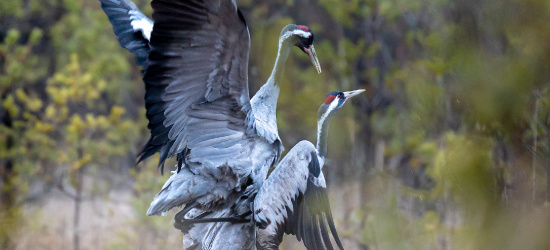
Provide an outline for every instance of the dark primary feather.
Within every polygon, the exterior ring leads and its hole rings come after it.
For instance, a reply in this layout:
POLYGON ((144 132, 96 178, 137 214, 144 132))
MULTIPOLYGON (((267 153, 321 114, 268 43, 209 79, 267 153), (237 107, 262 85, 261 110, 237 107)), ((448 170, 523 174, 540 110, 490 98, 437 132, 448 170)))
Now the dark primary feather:
POLYGON ((262 248, 276 248, 282 241, 283 233, 296 235, 297 239, 303 242, 307 249, 333 249, 327 228, 327 224, 339 248, 344 249, 335 228, 331 212, 324 179, 314 145, 307 141, 302 141, 292 148, 263 184, 255 200, 254 207, 254 218, 260 230, 258 234, 258 245, 262 248))
POLYGON ((140 161, 160 151, 161 157, 158 166, 162 166, 166 158, 179 154, 182 161, 190 164, 214 166, 228 165, 237 168, 242 168, 251 145, 249 139, 245 134, 248 129, 244 122, 250 109, 250 99, 248 91, 247 69, 249 45, 249 32, 233 1, 223 0, 200 1, 154 0, 152 4, 154 25, 150 43, 151 49, 144 78, 146 85, 145 99, 151 137, 142 150, 140 161), (219 157, 206 157, 212 154, 219 157))
MULTIPOLYGON (((308 228, 303 225, 296 225, 293 231, 299 231, 310 230, 314 241, 313 243, 319 246, 323 245, 320 240, 322 239, 327 249, 333 249, 327 231, 325 221, 327 222, 331 231, 332 235, 340 249, 343 249, 343 247, 336 230, 332 216, 329 202, 326 187, 317 186, 308 178, 307 190, 304 196, 304 202, 305 206, 308 211, 307 215, 310 216, 309 220, 312 221, 313 227, 308 228), (319 236, 319 231, 316 230, 321 230, 321 234, 319 236), (305 228, 299 229, 300 226, 305 228)), ((322 249, 317 247, 312 249, 322 249)), ((309 245, 305 244, 306 248, 309 245)))
POLYGON ((137 55, 138 65, 146 67, 146 62, 149 51, 148 39, 144 38, 141 32, 135 31, 131 24, 132 20, 129 11, 135 11, 139 12, 139 10, 132 2, 125 0, 100 0, 102 8, 107 15, 113 27, 114 32, 121 46, 127 49, 131 52, 137 55))
POLYGON ((317 158, 316 152, 311 152, 311 156, 312 160, 308 166, 309 171, 314 177, 318 178, 321 171, 321 168, 319 162, 317 158))

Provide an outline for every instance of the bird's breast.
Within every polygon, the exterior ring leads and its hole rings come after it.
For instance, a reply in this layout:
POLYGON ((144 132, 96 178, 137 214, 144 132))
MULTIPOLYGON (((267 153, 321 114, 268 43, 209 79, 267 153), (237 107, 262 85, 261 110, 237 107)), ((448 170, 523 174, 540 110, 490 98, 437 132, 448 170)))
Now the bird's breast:
POLYGON ((263 140, 256 144, 252 151, 251 158, 253 166, 252 169, 252 178, 255 185, 261 185, 266 178, 268 172, 270 168, 274 163, 279 152, 278 153, 279 148, 274 144, 269 143, 263 140))

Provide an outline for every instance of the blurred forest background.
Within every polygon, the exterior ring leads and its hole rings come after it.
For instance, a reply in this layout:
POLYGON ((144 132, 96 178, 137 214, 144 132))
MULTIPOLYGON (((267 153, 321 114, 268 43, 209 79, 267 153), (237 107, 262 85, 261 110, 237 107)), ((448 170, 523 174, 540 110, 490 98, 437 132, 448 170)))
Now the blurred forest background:
MULTIPOLYGON (((325 171, 337 227, 347 249, 550 249, 550 1, 544 0, 318 0, 238 1, 248 23, 252 40, 249 69, 252 96, 266 80, 274 63, 280 30, 288 23, 307 24, 315 34, 315 45, 323 70, 321 75, 317 74, 305 54, 295 49, 289 58, 278 106, 279 131, 287 150, 302 139, 315 140, 316 110, 330 90, 367 89, 367 93, 348 104, 331 124, 328 158, 325 171)), ((1 0, 0 14, 0 249, 158 249, 181 248, 181 234, 172 227, 172 217, 146 217, 144 211, 169 175, 161 176, 154 158, 136 166, 136 154, 148 138, 143 101, 144 85, 133 55, 120 47, 98 0, 1 0)), ((293 237, 286 237, 282 249, 302 249, 293 237)), ((140 0, 135 3, 150 17, 150 0, 140 0)))

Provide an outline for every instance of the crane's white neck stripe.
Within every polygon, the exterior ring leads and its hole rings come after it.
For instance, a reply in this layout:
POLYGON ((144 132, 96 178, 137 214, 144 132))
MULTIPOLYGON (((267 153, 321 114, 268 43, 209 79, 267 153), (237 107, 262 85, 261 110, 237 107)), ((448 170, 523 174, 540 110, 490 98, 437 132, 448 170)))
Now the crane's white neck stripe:
POLYGON ((297 30, 287 31, 280 37, 280 42, 283 41, 292 36, 297 35, 304 38, 308 38, 312 35, 311 32, 307 32, 299 29, 295 29, 297 30))
POLYGON ((318 125, 319 126, 321 126, 324 122, 330 113, 335 109, 339 102, 339 96, 335 96, 337 97, 332 101, 327 109, 327 110, 319 120, 318 125))
MULTIPOLYGON (((282 73, 282 71, 287 58, 291 48, 292 44, 285 43, 286 40, 290 37, 294 35, 298 34, 301 36, 306 34, 301 34, 304 33, 311 34, 310 32, 306 32, 301 30, 295 30, 293 31, 286 31, 279 39, 278 52, 275 64, 275 67, 273 68, 272 75, 270 75, 274 77, 278 76, 277 73, 279 69, 282 73)), ((278 80, 281 80, 279 79, 275 79, 274 83, 278 84, 278 80)), ((277 77, 281 79, 281 76, 277 77)))
POLYGON ((337 106, 339 102, 340 97, 338 96, 336 96, 336 97, 330 104, 326 111, 321 117, 318 121, 317 126, 318 124, 318 132, 317 145, 319 145, 321 138, 321 133, 322 127, 325 121, 329 115, 337 106))

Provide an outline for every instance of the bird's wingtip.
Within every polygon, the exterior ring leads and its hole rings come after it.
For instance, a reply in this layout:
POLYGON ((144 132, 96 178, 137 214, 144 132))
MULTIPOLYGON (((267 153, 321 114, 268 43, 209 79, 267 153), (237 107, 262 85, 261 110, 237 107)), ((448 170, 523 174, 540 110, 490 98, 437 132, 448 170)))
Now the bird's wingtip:
POLYGON ((159 215, 163 212, 162 210, 158 205, 158 201, 155 196, 155 199, 152 201, 150 206, 146 213, 147 216, 159 215))
POLYGON ((148 216, 158 215, 157 214, 156 212, 155 214, 155 210, 152 204, 147 211, 146 214, 148 216))

